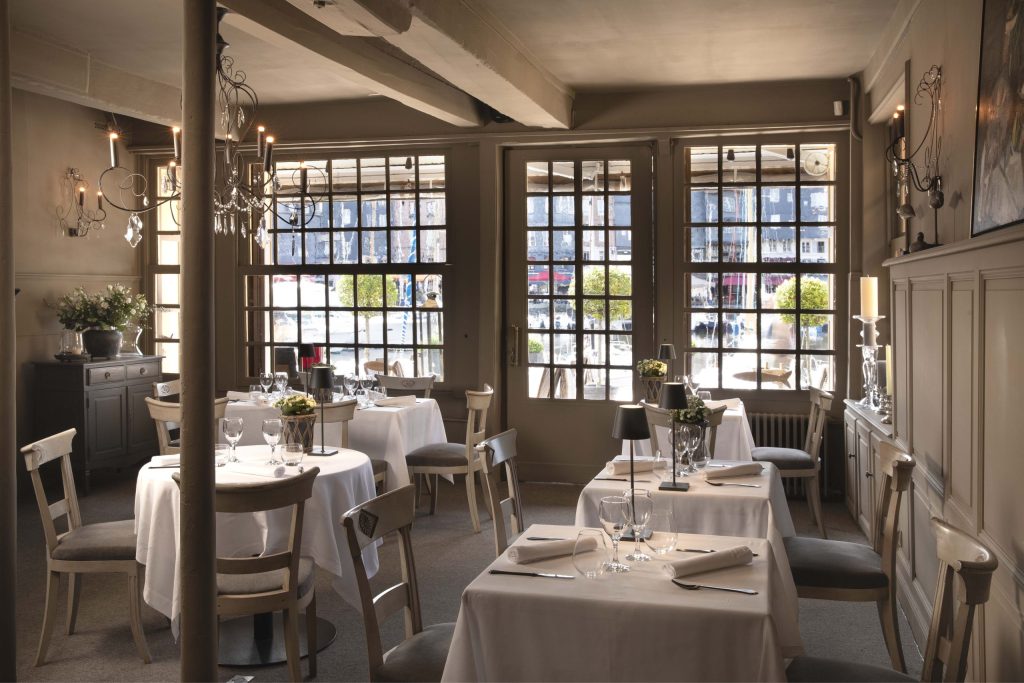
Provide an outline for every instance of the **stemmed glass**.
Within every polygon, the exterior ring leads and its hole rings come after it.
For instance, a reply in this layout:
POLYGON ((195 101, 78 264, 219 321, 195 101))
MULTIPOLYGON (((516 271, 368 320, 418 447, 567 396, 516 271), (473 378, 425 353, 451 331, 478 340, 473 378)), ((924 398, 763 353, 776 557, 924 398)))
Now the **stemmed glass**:
POLYGON ((268 393, 270 389, 274 382, 274 375, 269 372, 261 372, 259 376, 259 383, 262 388, 264 393, 268 393))
POLYGON ((347 373, 342 376, 342 382, 346 396, 354 396, 357 383, 356 377, 347 373))
POLYGON ((602 527, 611 539, 613 548, 613 557, 605 566, 605 571, 616 573, 626 572, 630 571, 630 567, 618 560, 618 546, 623 532, 629 521, 629 503, 627 499, 621 496, 610 496, 600 499, 599 516, 602 527))
POLYGON ((376 380, 373 375, 364 374, 359 377, 359 384, 365 396, 369 399, 368 391, 372 388, 376 380))
POLYGON ((275 386, 279 394, 284 395, 288 386, 288 374, 285 372, 276 372, 273 377, 275 386))
POLYGON ((690 463, 691 471, 700 472, 706 467, 711 456, 708 451, 707 440, 703 438, 703 431, 698 439, 693 452, 690 456, 690 463))
POLYGON ((276 448, 280 441, 282 429, 282 420, 278 418, 269 418, 262 421, 262 431, 265 442, 270 446, 271 451, 270 460, 266 463, 269 465, 278 465, 283 463, 276 456, 276 448))
POLYGON ((626 491, 624 495, 628 503, 628 522, 632 529, 635 542, 633 552, 627 555, 625 559, 634 562, 643 562, 648 561, 652 558, 642 551, 641 540, 654 507, 650 492, 645 489, 635 489, 626 491))
POLYGON ((650 535, 645 541, 646 545, 657 555, 666 555, 676 548, 677 536, 673 528, 674 516, 672 507, 667 505, 653 511, 649 518, 647 526, 650 531, 650 535))
POLYGON ((685 465, 681 463, 681 469, 676 473, 682 476, 687 476, 696 469, 692 469, 692 459, 694 451, 696 450, 701 438, 701 429, 700 425, 688 423, 681 424, 681 444, 685 453, 686 460, 685 465))
POLYGON ((573 564, 579 573, 586 578, 596 578, 605 572, 609 559, 606 539, 601 531, 594 529, 584 529, 579 532, 574 546, 572 558, 573 564))
POLYGON ((222 418, 221 423, 221 430, 230 445, 230 453, 228 458, 228 462, 238 462, 238 458, 236 452, 236 447, 242 436, 243 426, 243 420, 240 418, 222 418))

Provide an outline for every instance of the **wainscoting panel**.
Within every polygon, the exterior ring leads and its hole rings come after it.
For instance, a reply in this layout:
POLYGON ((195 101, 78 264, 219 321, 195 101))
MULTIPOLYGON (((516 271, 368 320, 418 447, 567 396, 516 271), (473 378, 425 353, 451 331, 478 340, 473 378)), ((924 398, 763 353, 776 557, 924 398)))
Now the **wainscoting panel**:
POLYGON ((973 517, 974 457, 974 408, 976 401, 973 379, 974 373, 974 279, 952 282, 950 319, 958 322, 950 326, 950 359, 958 359, 950 363, 950 392, 953 408, 950 412, 949 451, 947 458, 947 469, 949 473, 949 489, 952 501, 961 507, 963 514, 973 517))

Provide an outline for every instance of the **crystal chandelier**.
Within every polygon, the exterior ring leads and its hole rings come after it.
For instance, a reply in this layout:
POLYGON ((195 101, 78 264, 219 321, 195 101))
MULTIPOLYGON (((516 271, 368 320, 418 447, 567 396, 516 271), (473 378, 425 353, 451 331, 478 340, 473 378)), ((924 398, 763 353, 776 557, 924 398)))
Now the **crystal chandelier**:
MULTIPOLYGON (((242 147, 253 127, 259 104, 257 93, 247 82, 245 71, 235 68, 234 60, 223 53, 230 45, 217 33, 216 76, 219 135, 224 141, 217 167, 220 178, 219 186, 214 189, 214 234, 250 238, 262 249, 267 245, 274 219, 294 230, 303 228, 315 218, 321 200, 326 194, 327 177, 324 169, 300 164, 283 178, 275 166, 273 157, 275 140, 262 125, 257 126, 255 149, 242 147), (277 213, 273 196, 284 185, 297 189, 298 210, 292 203, 286 217, 277 213), (314 183, 323 189, 319 196, 310 195, 310 175, 312 171, 314 183)), ((116 131, 109 132, 110 166, 100 175, 99 184, 108 204, 129 214, 124 237, 133 248, 142 240, 143 222, 140 214, 154 211, 168 203, 173 221, 178 224, 177 209, 181 194, 181 174, 188 171, 181 165, 181 138, 187 131, 172 127, 173 156, 161 181, 160 200, 150 201, 147 177, 119 165, 116 144, 120 134, 116 131)), ((228 11, 218 8, 218 23, 228 11)))

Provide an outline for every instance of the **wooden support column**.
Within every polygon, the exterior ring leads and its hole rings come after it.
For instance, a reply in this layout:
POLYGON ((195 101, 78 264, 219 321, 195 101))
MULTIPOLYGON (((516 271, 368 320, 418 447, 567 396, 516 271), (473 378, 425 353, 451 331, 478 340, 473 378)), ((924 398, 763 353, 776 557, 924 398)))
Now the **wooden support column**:
POLYGON ((0 0, 0 596, 4 596, 0 612, 0 680, 16 680, 16 629, 15 610, 17 553, 16 536, 17 527, 16 486, 16 366, 14 221, 13 217, 12 144, 11 37, 8 0, 0 0))
POLYGON ((216 0, 184 0, 183 118, 182 263, 181 272, 182 300, 182 421, 180 526, 181 576, 181 681, 217 681, 218 633, 216 611, 215 530, 214 397, 214 288, 213 191, 215 179, 215 70, 216 0))

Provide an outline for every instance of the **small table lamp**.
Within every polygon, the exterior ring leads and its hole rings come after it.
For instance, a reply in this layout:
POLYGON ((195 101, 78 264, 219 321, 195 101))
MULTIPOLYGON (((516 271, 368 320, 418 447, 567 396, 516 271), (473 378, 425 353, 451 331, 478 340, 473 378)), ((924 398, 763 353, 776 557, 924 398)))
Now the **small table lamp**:
MULTIPOLYGON (((687 408, 688 404, 685 384, 678 382, 667 382, 663 385, 658 406, 662 409, 673 411, 687 408)), ((672 456, 670 465, 672 470, 672 482, 664 482, 659 486, 659 490, 666 490, 685 491, 689 489, 689 484, 685 482, 677 482, 676 477, 676 420, 673 412, 671 426, 672 456)))
POLYGON ((659 360, 667 361, 668 369, 667 376, 672 379, 673 363, 672 363, 677 357, 676 352, 673 344, 669 343, 662 343, 659 348, 658 357, 659 360))
MULTIPOLYGON (((643 405, 633 405, 621 405, 617 407, 612 430, 612 438, 629 440, 630 470, 630 482, 631 494, 635 500, 634 441, 651 438, 645 411, 643 405)), ((628 533, 622 536, 622 540, 635 540, 634 530, 630 529, 628 533)), ((649 530, 645 532, 644 537, 649 536, 649 530)))
MULTIPOLYGON (((333 388, 334 384, 333 379, 333 368, 329 366, 315 366, 310 369, 309 376, 309 388, 315 390, 328 390, 324 393, 329 393, 333 388)), ((332 455, 338 452, 336 449, 328 450, 325 442, 324 401, 320 401, 321 423, 321 443, 319 448, 314 448, 309 455, 324 456, 332 455)))

